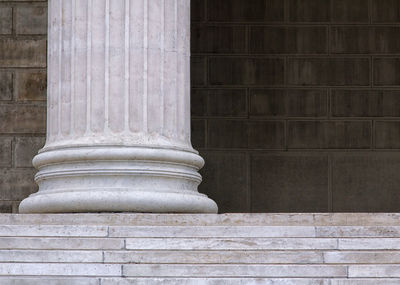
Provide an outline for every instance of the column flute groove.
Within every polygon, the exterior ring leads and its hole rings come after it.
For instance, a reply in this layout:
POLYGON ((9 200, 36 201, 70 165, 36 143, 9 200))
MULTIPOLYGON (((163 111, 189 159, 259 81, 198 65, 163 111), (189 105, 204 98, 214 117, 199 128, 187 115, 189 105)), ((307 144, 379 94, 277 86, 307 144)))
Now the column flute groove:
POLYGON ((39 170, 35 178, 40 190, 21 202, 20 213, 103 212, 152 212, 217 213, 217 204, 196 190, 202 179, 198 171, 205 162, 192 147, 190 141, 190 90, 189 86, 190 12, 190 0, 97 0, 94 5, 93 0, 49 0, 49 71, 48 108, 49 115, 46 145, 33 160, 33 164, 39 170))

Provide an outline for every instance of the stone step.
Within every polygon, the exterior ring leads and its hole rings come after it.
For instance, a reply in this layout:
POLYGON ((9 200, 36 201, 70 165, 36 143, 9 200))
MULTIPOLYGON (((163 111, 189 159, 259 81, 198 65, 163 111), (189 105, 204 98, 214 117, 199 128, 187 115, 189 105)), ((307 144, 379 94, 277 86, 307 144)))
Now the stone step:
POLYGON ((0 214, 0 225, 35 225, 33 224, 45 225, 49 224, 56 225, 105 225, 116 226, 120 225, 153 226, 242 226, 352 226, 400 226, 400 213, 344 213, 310 214, 306 213, 284 214, 223 214, 219 215, 209 214, 132 214, 117 213, 113 214, 7 214, 0 214))

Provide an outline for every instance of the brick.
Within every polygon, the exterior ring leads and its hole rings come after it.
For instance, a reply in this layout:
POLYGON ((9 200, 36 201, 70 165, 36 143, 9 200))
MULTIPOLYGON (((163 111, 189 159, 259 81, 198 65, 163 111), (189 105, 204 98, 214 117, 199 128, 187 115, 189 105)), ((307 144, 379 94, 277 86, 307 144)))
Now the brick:
POLYGON ((245 174, 248 170, 246 155, 242 153, 224 152, 201 152, 202 157, 206 160, 206 164, 200 172, 203 177, 203 181, 199 187, 199 191, 206 194, 217 203, 220 213, 231 212, 249 212, 249 208, 247 178, 245 174))
POLYGON ((45 133, 46 127, 46 106, 26 105, 0 105, 0 133, 45 133))
POLYGON ((0 101, 5 100, 12 100, 13 96, 13 74, 10 72, 0 72, 0 101))
POLYGON ((375 58, 373 62, 374 69, 373 71, 374 85, 380 86, 385 85, 400 85, 400 58, 375 58))
POLYGON ((356 153, 350 154, 338 154, 333 157, 332 162, 332 188, 333 212, 396 212, 400 210, 400 195, 398 191, 398 186, 400 182, 399 174, 400 168, 400 156, 395 153, 356 153))
POLYGON ((45 101, 47 94, 47 75, 46 71, 18 71, 16 74, 16 95, 18 101, 45 101))
POLYGON ((254 58, 232 57, 214 57, 209 59, 210 85, 282 85, 284 82, 284 64, 283 59, 277 58, 254 58))
POLYGON ((391 22, 396 23, 400 21, 400 2, 397 0, 373 0, 372 3, 372 9, 371 13, 372 17, 372 22, 379 23, 385 23, 383 22, 389 23, 391 22))
POLYGON ((10 7, 0 6, 0 34, 11 34, 12 32, 12 8, 10 7))
POLYGON ((205 19, 205 5, 206 1, 202 0, 192 0, 191 3, 191 21, 193 22, 204 21, 205 19))
POLYGON ((375 123, 375 144, 376 148, 381 149, 395 149, 400 148, 400 122, 398 121, 378 121, 376 122, 375 123))
POLYGON ((365 90, 332 90, 332 115, 336 117, 364 117, 387 116, 400 116, 400 110, 397 108, 400 107, 400 95, 398 91, 365 90))
POLYGON ((303 149, 309 148, 332 149, 341 148, 348 149, 367 148, 371 148, 371 123, 368 121, 292 121, 288 123, 288 148, 303 149))
POLYGON ((369 85, 370 75, 369 60, 365 58, 288 58, 288 85, 312 85, 319 86, 329 85, 334 86, 353 85, 357 86, 364 85, 369 85))
POLYGON ((244 26, 218 26, 214 25, 194 24, 191 28, 191 49, 192 53, 244 53, 246 50, 246 31, 244 26))
POLYGON ((206 84, 206 67, 205 58, 203 57, 196 57, 192 56, 191 59, 191 68, 190 72, 191 78, 191 85, 194 86, 202 86, 206 84))
POLYGON ((224 90, 218 89, 208 90, 209 113, 207 113, 211 116, 247 117, 247 100, 246 91, 242 89, 228 89, 224 90))
POLYGON ((30 194, 37 191, 37 187, 33 180, 36 171, 33 169, 0 169, 0 199, 7 200, 21 200, 25 198, 30 194))
POLYGON ((17 6, 16 11, 16 34, 47 34, 47 7, 43 6, 34 6, 17 6))
POLYGON ((3 167, 10 167, 11 165, 11 156, 12 150, 11 146, 12 142, 12 138, 8 137, 0 137, 0 166, 3 167))
POLYGON ((260 117, 317 117, 326 116, 327 112, 327 95, 326 90, 312 89, 307 90, 303 89, 291 89, 287 90, 277 89, 252 89, 250 92, 250 115, 260 117))
POLYGON ((331 31, 332 39, 332 45, 331 49, 333 53, 400 53, 400 27, 371 27, 359 26, 357 27, 332 27, 331 31))
POLYGON ((210 120, 208 128, 208 138, 209 142, 208 146, 214 148, 245 148, 268 149, 278 149, 283 148, 284 140, 284 123, 277 121, 262 122, 260 121, 250 121, 226 120, 210 120))
POLYGON ((183 262, 189 264, 230 264, 234 263, 251 264, 262 264, 267 263, 274 264, 297 263, 322 263, 322 253, 311 251, 230 251, 174 251, 169 251, 165 252, 161 251, 104 251, 104 258, 106 263, 168 263, 181 263, 183 262))
POLYGON ((193 145, 194 148, 201 148, 205 147, 205 143, 206 123, 204 120, 191 120, 191 141, 193 145))
POLYGON ((369 23, 369 5, 365 4, 365 0, 354 0, 350 1, 346 0, 332 0, 331 21, 334 22, 342 22, 351 23, 349 22, 358 23, 360 22, 365 23, 369 23))
POLYGON ((283 21, 284 15, 284 3, 280 0, 254 0, 250 1, 234 0, 207 0, 208 12, 208 21, 225 22, 274 22, 283 21))
POLYGON ((327 50, 327 29, 324 27, 261 27, 258 26, 250 28, 250 32, 249 47, 250 53, 263 54, 270 54, 291 53, 295 54, 310 53, 318 54, 319 53, 325 53, 327 50))
POLYGON ((330 22, 330 5, 327 5, 327 1, 313 0, 288 0, 288 5, 289 21, 294 22, 330 22))
POLYGON ((311 249, 315 250, 322 249, 337 249, 337 240, 328 238, 274 238, 236 238, 233 237, 229 238, 165 238, 161 239, 157 238, 126 238, 126 248, 130 250, 228 250, 264 250, 268 249, 277 250, 288 250, 311 249))
POLYGON ((36 39, 32 40, 28 39, 0 39, 0 67, 46 67, 46 40, 42 39, 36 39))
POLYGON ((286 155, 280 154, 272 155, 256 154, 251 156, 251 184, 252 212, 326 212, 328 209, 328 158, 324 155, 315 156, 298 154, 292 155, 286 155))
POLYGON ((45 141, 45 137, 18 137, 17 139, 16 137, 15 150, 15 166, 18 167, 32 167, 32 160, 33 158, 44 145, 45 141))

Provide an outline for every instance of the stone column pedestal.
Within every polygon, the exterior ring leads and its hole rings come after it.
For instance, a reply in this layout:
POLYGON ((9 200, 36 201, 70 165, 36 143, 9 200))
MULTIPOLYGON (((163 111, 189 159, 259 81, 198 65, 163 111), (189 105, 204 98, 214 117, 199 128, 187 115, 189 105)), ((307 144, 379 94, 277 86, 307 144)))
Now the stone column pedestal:
POLYGON ((217 213, 217 204, 196 190, 202 179, 198 172, 205 162, 191 146, 190 137, 190 0, 49 0, 48 88, 48 117, 46 145, 33 160, 34 166, 40 170, 35 178, 40 190, 20 203, 20 213, 90 212, 158 212, 217 213))

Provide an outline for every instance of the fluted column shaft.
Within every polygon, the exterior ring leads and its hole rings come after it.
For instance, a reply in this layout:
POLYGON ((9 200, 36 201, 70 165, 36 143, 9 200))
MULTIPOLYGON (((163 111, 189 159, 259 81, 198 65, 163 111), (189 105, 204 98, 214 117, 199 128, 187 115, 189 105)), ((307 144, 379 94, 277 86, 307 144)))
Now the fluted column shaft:
POLYGON ((190 132, 190 0, 49 0, 48 88, 48 120, 46 145, 34 159, 34 164, 39 170, 36 179, 40 191, 21 202, 21 212, 135 211, 156 212, 216 212, 216 203, 196 191, 201 178, 197 172, 204 163, 191 146, 190 132))

